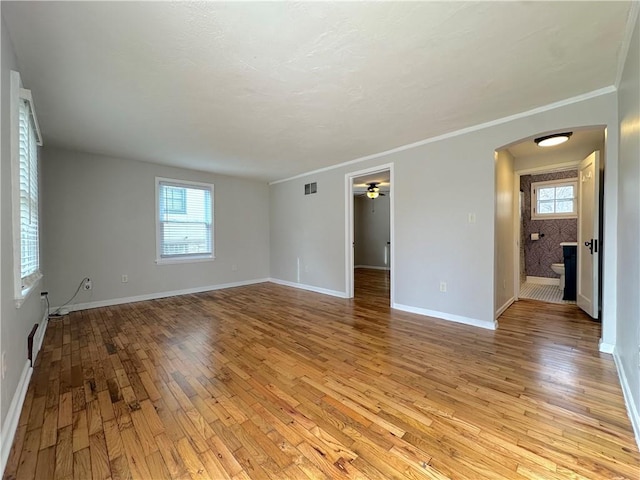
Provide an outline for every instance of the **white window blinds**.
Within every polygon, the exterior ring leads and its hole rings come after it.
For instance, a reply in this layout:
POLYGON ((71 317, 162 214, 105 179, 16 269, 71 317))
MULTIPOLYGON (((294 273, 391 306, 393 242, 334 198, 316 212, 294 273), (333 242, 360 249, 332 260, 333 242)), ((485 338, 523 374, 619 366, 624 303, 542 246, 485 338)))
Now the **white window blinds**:
POLYGON ((213 254, 213 219, 212 215, 213 197, 213 186, 207 184, 185 183, 178 181, 158 179, 157 184, 158 200, 158 260, 171 259, 211 258, 213 254))
POLYGON ((28 288, 39 274, 39 229, 38 206, 38 141, 32 113, 29 101, 21 98, 19 103, 19 195, 20 247, 20 275, 22 282, 22 289, 28 288))

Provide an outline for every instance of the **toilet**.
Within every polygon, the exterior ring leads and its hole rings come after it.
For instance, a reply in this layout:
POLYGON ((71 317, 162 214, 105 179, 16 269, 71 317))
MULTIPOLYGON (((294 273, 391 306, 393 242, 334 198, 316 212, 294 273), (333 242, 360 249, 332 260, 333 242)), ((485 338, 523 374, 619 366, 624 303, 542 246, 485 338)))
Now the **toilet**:
POLYGON ((565 267, 564 263, 553 263, 551 266, 552 271, 560 275, 559 285, 559 289, 564 292, 565 284, 565 267))

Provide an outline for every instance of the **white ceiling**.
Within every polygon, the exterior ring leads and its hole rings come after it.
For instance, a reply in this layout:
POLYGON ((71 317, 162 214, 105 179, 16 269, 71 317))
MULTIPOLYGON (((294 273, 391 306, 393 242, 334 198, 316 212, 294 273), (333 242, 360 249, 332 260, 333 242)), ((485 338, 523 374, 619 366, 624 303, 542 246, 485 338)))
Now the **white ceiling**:
POLYGON ((368 155, 561 100, 613 84, 630 2, 430 2, 310 3, 74 2, 2 2, 1 7, 21 68, 26 86, 32 89, 46 144, 110 155, 269 180, 279 179, 368 155))

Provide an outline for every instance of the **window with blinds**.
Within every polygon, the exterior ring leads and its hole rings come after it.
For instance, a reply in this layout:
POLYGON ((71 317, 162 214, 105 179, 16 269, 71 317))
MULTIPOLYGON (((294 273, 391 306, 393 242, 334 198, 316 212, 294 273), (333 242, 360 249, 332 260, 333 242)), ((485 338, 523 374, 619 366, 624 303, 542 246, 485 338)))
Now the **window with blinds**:
POLYGON ((38 180, 38 147, 42 145, 41 137, 34 109, 31 91, 22 88, 19 72, 11 71, 11 78, 12 168, 12 190, 14 242, 14 269, 16 306, 20 307, 27 296, 42 276, 40 272, 39 243, 39 203, 38 180))
POLYGON ((184 261, 213 258, 213 185, 175 180, 156 178, 157 204, 157 262, 184 261))
POLYGON ((19 106, 19 190, 20 222, 20 273, 22 281, 22 289, 27 288, 32 282, 32 277, 39 273, 39 224, 38 213, 39 209, 38 196, 38 153, 37 138, 32 118, 30 104, 24 99, 20 99, 19 106))

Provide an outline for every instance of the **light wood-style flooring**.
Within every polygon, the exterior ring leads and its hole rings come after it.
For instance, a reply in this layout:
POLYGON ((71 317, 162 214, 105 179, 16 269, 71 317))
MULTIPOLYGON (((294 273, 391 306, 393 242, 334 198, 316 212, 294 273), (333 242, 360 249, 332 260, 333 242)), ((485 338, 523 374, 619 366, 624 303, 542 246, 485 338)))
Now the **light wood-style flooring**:
POLYGON ((8 479, 169 479, 319 479, 362 478, 377 479, 458 478, 481 479, 639 479, 640 459, 626 412, 612 357, 596 350, 601 327, 572 306, 522 300, 505 312, 495 332, 388 309, 387 272, 358 270, 355 300, 345 300, 268 283, 72 313, 61 320, 51 320, 33 375, 5 474, 8 479))

